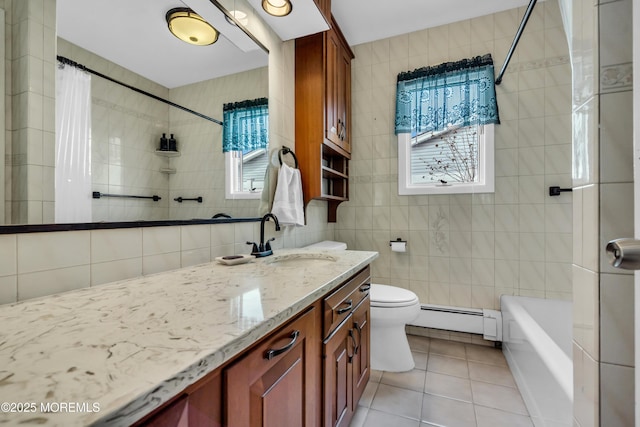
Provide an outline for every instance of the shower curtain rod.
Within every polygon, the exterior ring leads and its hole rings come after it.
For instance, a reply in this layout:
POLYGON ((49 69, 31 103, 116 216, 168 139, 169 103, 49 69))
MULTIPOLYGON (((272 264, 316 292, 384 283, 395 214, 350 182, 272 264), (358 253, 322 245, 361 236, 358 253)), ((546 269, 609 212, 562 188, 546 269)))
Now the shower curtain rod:
POLYGON ((501 83, 503 76, 510 61, 512 55, 518 43, 524 29, 532 12, 537 0, 530 0, 529 4, 515 36, 511 46, 508 52, 501 70, 498 76, 495 81, 495 84, 498 85, 501 83))
POLYGON ((64 64, 72 66, 117 84, 123 86, 136 92, 142 94, 169 105, 202 118, 223 126, 223 122, 200 113, 150 93, 110 77, 87 67, 65 57, 58 55, 57 60, 64 64))

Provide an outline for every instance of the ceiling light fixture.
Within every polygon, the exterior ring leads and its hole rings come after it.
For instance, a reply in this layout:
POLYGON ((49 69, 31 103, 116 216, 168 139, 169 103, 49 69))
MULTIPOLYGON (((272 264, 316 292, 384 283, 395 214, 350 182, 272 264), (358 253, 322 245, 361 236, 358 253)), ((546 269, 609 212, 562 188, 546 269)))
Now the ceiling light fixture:
POLYGON ((262 8, 269 14, 278 17, 282 17, 288 15, 292 9, 292 5, 290 0, 262 0, 262 8))
POLYGON ((188 8, 175 8, 170 10, 166 14, 166 19, 169 29, 174 36, 188 43, 201 46, 210 45, 216 42, 220 33, 201 17, 192 10, 188 8))

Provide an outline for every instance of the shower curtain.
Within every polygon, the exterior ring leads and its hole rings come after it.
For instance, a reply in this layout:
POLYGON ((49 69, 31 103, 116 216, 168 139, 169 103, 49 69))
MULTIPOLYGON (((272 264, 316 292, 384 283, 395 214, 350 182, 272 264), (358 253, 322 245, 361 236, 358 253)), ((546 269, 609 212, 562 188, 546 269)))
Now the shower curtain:
POLYGON ((55 176, 55 223, 89 222, 92 220, 91 205, 92 201, 91 190, 91 78, 89 74, 73 66, 59 64, 57 71, 56 90, 56 153, 55 176))

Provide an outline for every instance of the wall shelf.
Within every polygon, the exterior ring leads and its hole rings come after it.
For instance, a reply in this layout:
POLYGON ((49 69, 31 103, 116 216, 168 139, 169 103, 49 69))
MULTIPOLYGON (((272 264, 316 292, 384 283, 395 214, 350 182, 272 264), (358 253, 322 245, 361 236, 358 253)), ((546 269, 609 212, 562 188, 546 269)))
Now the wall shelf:
POLYGON ((155 150, 155 154, 164 157, 178 157, 182 154, 178 151, 159 150, 155 150))
POLYGON ((176 169, 174 168, 160 168, 160 172, 162 173, 169 174, 174 174, 176 173, 176 169))

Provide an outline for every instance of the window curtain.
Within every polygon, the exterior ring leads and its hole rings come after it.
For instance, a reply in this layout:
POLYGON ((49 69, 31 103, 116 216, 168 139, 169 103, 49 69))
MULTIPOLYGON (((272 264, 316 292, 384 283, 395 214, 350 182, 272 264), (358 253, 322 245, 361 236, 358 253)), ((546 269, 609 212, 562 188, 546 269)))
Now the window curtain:
POLYGON ((56 155, 55 172, 55 223, 84 222, 92 221, 91 205, 92 201, 91 178, 91 78, 89 74, 73 66, 59 64, 56 75, 56 136, 55 151, 56 155))
POLYGON ((265 149, 268 145, 268 128, 269 124, 268 111, 268 102, 267 98, 259 98, 261 99, 249 100, 233 103, 224 104, 223 109, 223 152, 234 151, 241 151, 244 153, 259 149, 265 149))
POLYGON ((495 92, 493 62, 490 54, 487 55, 418 69, 413 71, 400 73, 397 78, 395 134, 410 133, 414 136, 427 132, 437 132, 452 126, 468 126, 472 124, 482 124, 499 123, 498 109, 495 92))

